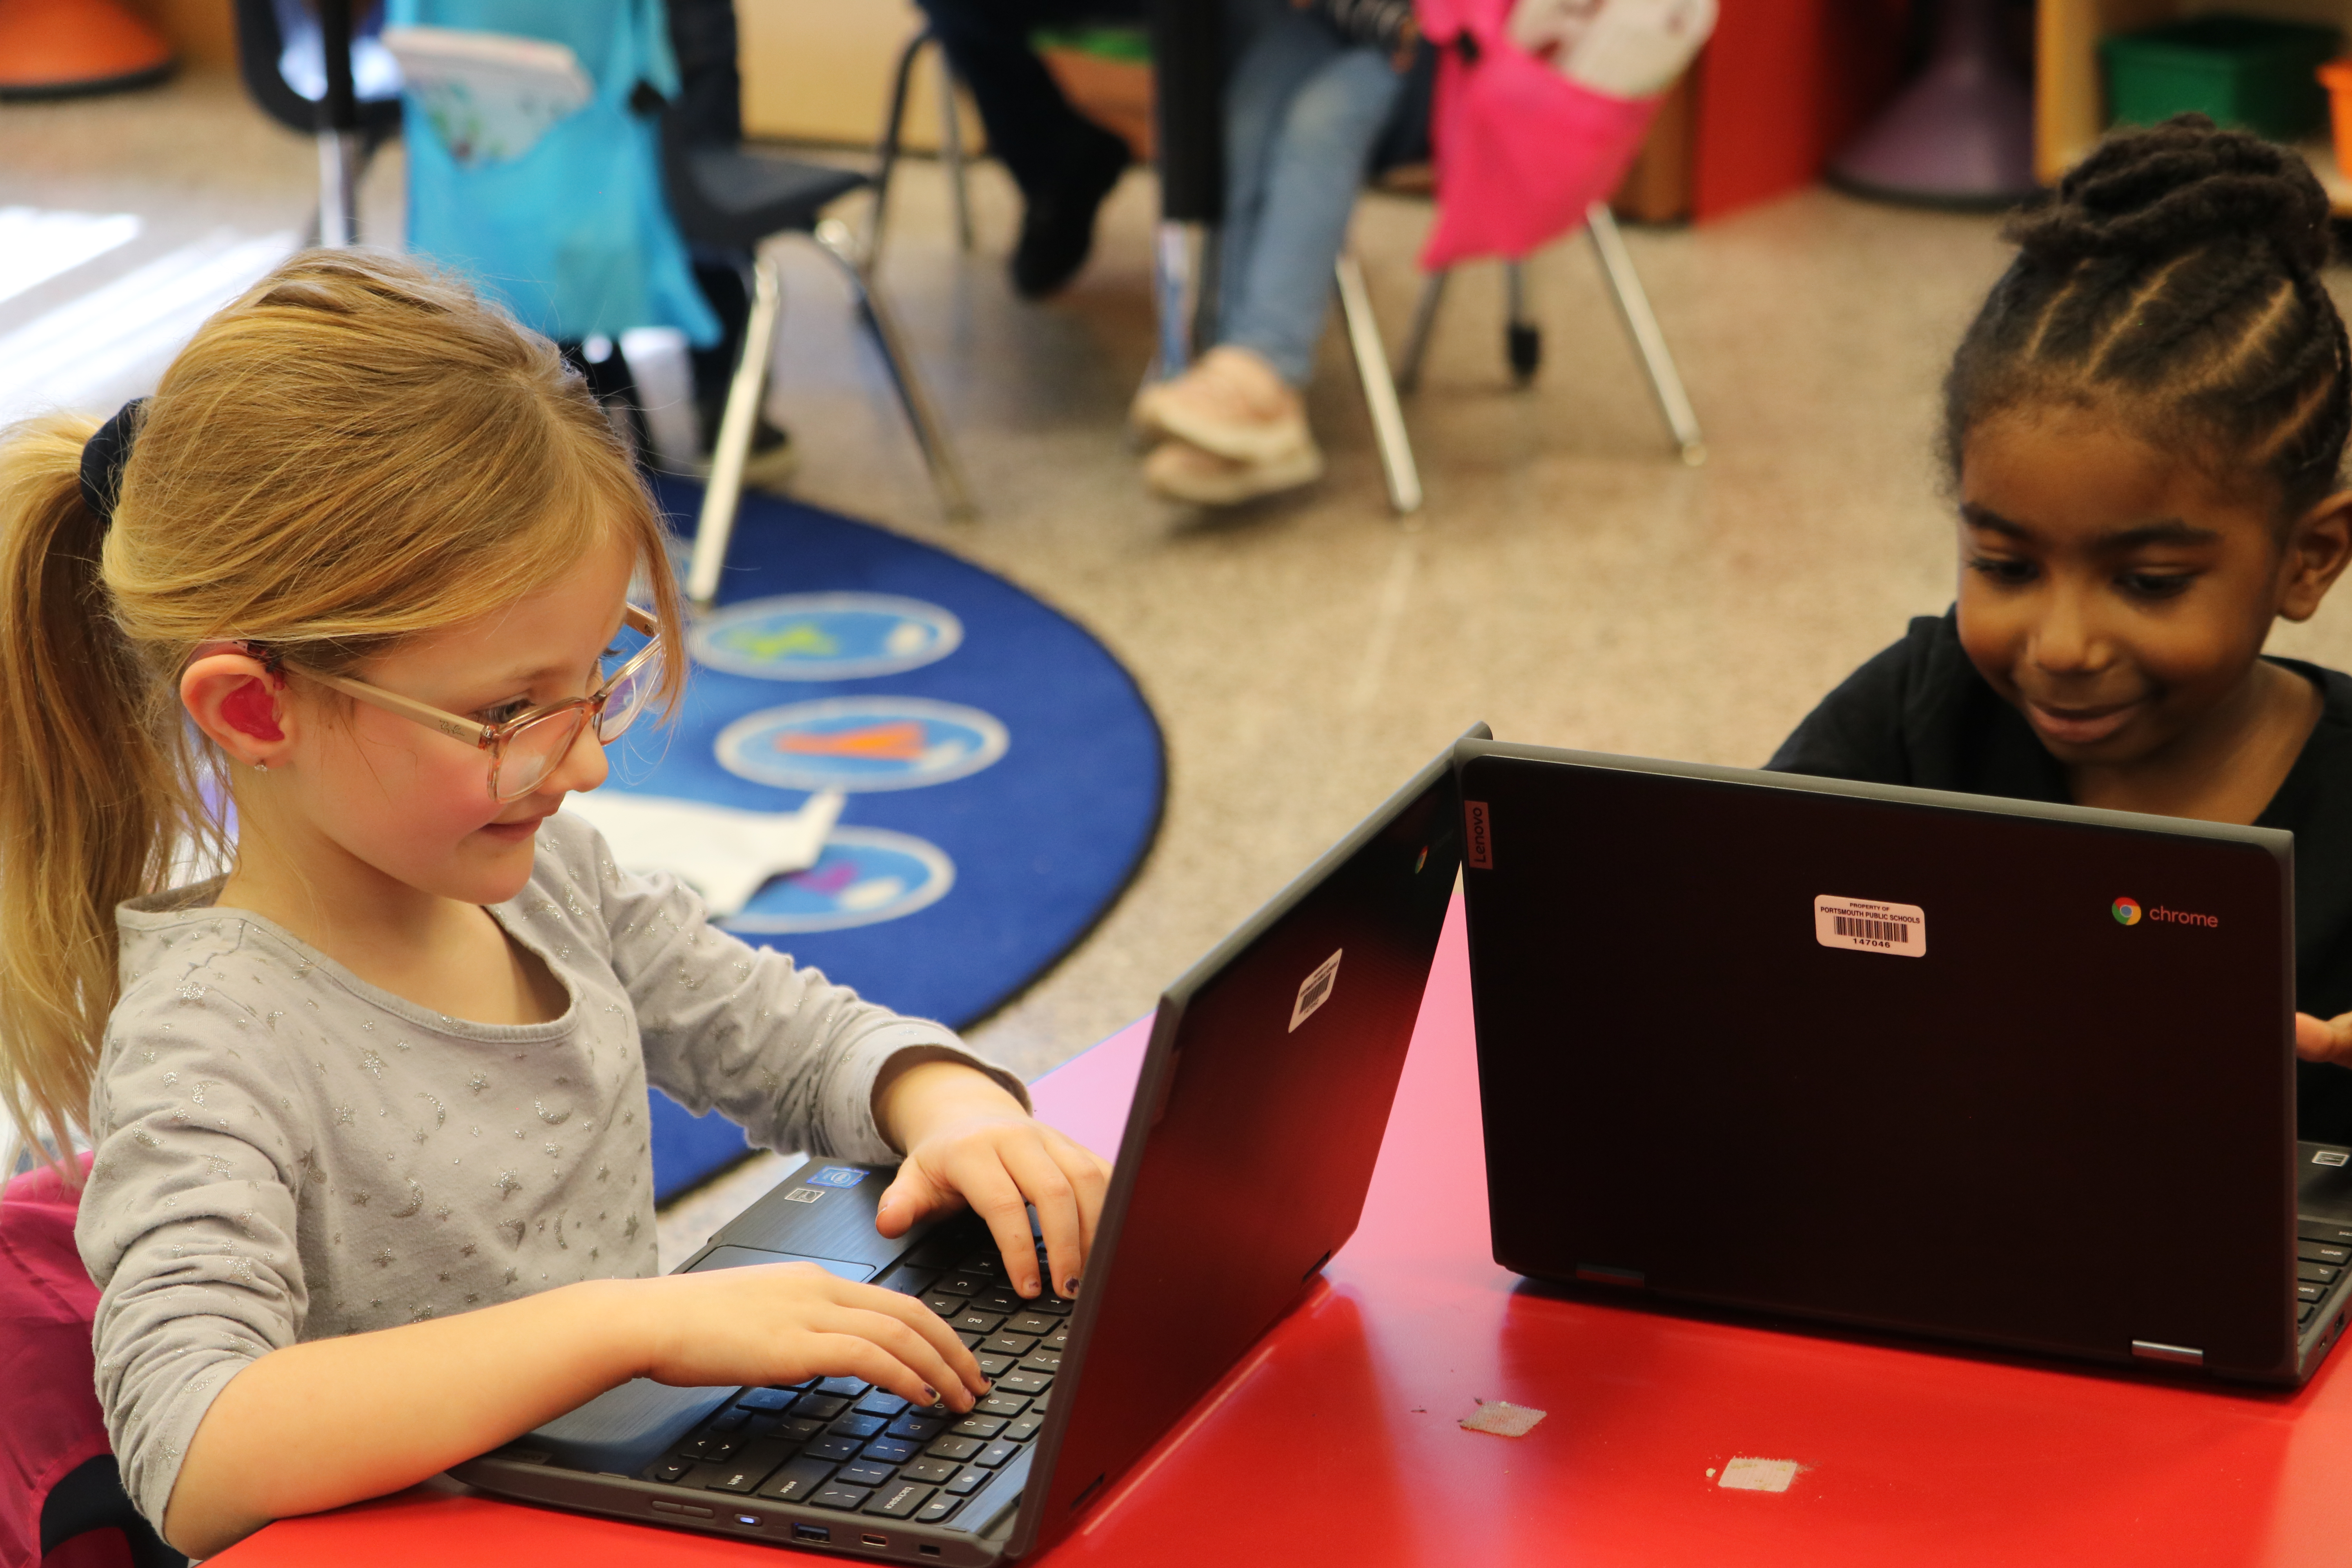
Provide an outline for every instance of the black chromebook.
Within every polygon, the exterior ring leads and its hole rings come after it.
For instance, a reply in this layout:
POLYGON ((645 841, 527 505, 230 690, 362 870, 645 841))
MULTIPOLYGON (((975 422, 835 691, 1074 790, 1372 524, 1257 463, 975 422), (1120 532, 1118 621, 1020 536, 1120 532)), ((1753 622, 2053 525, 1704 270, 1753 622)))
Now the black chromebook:
POLYGON ((1466 828, 1465 877, 1495 1256, 1507 1268, 1549 1280, 2119 1363, 2172 1363, 2232 1379, 2293 1384, 2309 1376, 2343 1329, 2352 1275, 2352 1178, 2344 1151, 2295 1141, 2291 835, 2274 830, 1468 741, 1456 749, 1466 828))
POLYGON ((1462 857, 1451 752, 1427 768, 1162 994, 1079 1298, 1025 1301, 1012 1293, 986 1228, 966 1215, 924 1226, 892 1242, 872 1223, 887 1170, 812 1160, 715 1235, 686 1270, 803 1260, 923 1298, 972 1345, 995 1390, 969 1418, 923 1411, 855 1379, 825 1379, 787 1388, 672 1388, 639 1379, 452 1473, 491 1493, 748 1539, 909 1561, 984 1565, 1046 1546, 1116 1493, 1122 1477, 1297 1300, 1358 1223, 1462 857))

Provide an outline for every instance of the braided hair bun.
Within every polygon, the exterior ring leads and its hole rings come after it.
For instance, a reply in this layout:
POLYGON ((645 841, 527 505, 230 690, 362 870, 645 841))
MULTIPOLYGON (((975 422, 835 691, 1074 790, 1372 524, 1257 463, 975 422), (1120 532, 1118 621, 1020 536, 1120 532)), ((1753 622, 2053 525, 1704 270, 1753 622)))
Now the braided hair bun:
POLYGON ((1955 476, 1969 428, 2001 411, 2051 400, 2111 409, 2149 444, 2271 481, 2285 516, 2299 515, 2335 488, 2352 422, 2352 346, 2320 272, 2330 258, 2330 203, 2309 167, 2295 152, 2186 113, 2156 127, 2113 133, 2045 195, 2019 211, 2003 232, 2021 252, 1972 322, 1945 382, 1945 457, 1955 476))
POLYGON ((2087 258, 2168 256, 2222 238, 2261 235, 2282 260, 2300 272, 2315 273, 2329 258, 2329 199, 2301 155, 2243 132, 2219 130, 2204 114, 2179 115, 2156 127, 2112 135, 2063 178, 2053 195, 2032 203, 2011 221, 2003 235, 2036 264, 2062 268, 2087 258))

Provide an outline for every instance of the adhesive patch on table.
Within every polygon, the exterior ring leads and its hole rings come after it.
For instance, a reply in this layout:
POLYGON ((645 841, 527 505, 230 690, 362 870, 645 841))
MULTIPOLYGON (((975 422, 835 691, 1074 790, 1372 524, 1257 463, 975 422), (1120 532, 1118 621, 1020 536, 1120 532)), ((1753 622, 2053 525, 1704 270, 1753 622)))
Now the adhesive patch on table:
POLYGON ((1717 1483, 1720 1489, 1779 1493, 1787 1491, 1802 1468, 1796 1461, 1742 1457, 1728 1460, 1717 1483))
POLYGON ((788 594, 732 605, 712 615, 691 634, 690 651, 698 665, 733 674, 780 681, 826 681, 873 678, 918 668, 954 653, 965 635, 960 618, 940 605, 904 596, 865 593, 788 594))
MULTIPOLYGON (((698 658, 675 726, 639 725, 611 750, 611 789, 751 812, 794 812, 819 780, 847 794, 840 820, 816 864, 759 887, 731 922, 747 940, 788 950, 797 961, 902 1012, 965 1027, 1019 994, 1087 932, 1122 892, 1156 836, 1166 773, 1158 725, 1131 677, 1087 630, 1013 584, 940 550, 841 515, 747 491, 714 613, 688 640, 698 658), (799 730, 767 731, 767 756, 805 783, 761 782, 720 763, 719 736, 756 714, 772 714, 781 708, 825 714, 799 730)), ((723 1168, 746 1150, 739 1131, 716 1115, 698 1120, 656 1094, 652 1117, 656 1194, 667 1198, 723 1168)), ((690 532, 701 501, 698 485, 664 478, 655 490, 677 531, 690 532)))
POLYGON ((719 763, 741 778, 786 790, 866 792, 922 788, 951 782, 986 769, 1004 755, 1011 741, 1005 725, 980 708, 916 698, 877 695, 841 698, 761 710, 722 729, 714 744, 719 763))

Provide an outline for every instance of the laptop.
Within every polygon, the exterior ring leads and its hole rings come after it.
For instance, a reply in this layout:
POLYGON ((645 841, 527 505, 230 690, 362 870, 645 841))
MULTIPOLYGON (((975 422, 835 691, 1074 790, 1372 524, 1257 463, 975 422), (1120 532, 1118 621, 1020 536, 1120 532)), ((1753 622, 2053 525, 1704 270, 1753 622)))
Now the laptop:
POLYGON ((811 1160, 717 1233, 684 1270, 802 1260, 922 1298, 973 1347, 995 1390, 970 1417, 919 1409, 853 1378, 822 1379, 788 1388, 674 1388, 637 1379, 452 1472, 462 1481, 504 1496, 746 1539, 904 1561, 982 1566, 1043 1548, 1103 1505, 1129 1469, 1299 1300, 1358 1222, 1461 861, 1461 819, 1449 751, 1426 768, 1175 984, 1160 998, 1080 1295, 1025 1301, 1012 1293, 990 1233, 968 1214, 928 1223, 893 1242, 873 1227, 887 1169, 811 1160))
POLYGON ((2191 1367, 2222 1378, 2295 1385, 2309 1376, 2343 1330, 2352 1275, 2352 1152, 2296 1142, 2291 835, 2281 831, 1467 740, 1456 750, 1467 833, 1465 879, 1495 1258, 1514 1272, 1592 1292, 1735 1308, 2092 1361, 2191 1367))

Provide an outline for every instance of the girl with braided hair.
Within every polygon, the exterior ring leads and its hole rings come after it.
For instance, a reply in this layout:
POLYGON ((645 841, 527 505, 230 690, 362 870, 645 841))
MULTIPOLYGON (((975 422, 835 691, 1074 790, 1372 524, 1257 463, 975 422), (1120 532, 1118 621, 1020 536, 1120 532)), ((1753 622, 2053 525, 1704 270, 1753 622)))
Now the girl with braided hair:
POLYGON ((2328 201, 2295 153, 2186 114, 2155 128, 2113 135, 2006 231, 2020 251, 1966 332, 1945 383, 1945 456, 1958 497, 1958 599, 1861 668, 1809 715, 1767 765, 1776 770, 2284 828, 2294 833, 2300 1133, 2305 1140, 2352 1143, 2352 677, 2261 651, 2275 620, 2307 621, 2352 558, 2352 499, 2338 480, 2352 413, 2346 328, 2320 277, 2329 251, 2328 201))

